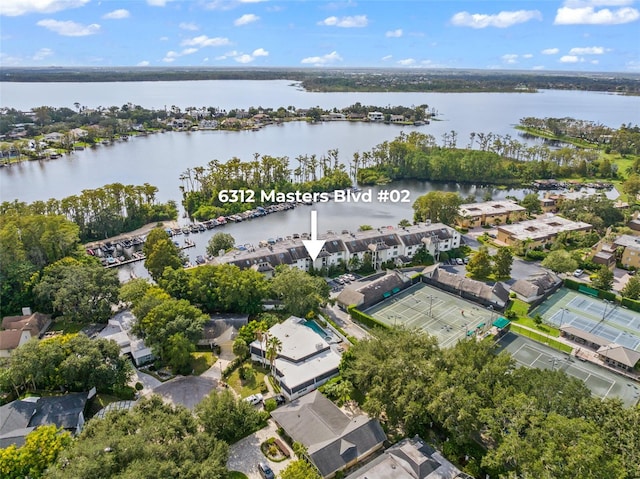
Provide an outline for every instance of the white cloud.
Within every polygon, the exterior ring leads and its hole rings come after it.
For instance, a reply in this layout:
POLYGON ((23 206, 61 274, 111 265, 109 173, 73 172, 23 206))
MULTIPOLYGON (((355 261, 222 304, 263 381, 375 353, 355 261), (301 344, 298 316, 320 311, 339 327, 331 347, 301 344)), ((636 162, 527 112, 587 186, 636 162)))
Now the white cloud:
POLYGON ((143 60, 137 64, 137 66, 142 67, 149 66, 150 64, 150 62, 146 60, 143 60))
POLYGON ((451 23, 456 26, 470 27, 475 29, 490 27, 505 28, 532 20, 542 20, 542 14, 537 10, 521 10, 517 11, 503 11, 493 15, 485 14, 471 14, 465 11, 454 14, 451 19, 451 23))
POLYGON ((234 21, 234 25, 237 26, 241 26, 249 24, 257 21, 260 17, 254 14, 245 14, 240 17, 234 21))
POLYGON ((50 19, 46 19, 37 22, 37 25, 48 29, 62 36, 86 36, 95 34, 100 31, 100 25, 98 24, 83 25, 72 21, 61 21, 50 19))
POLYGON ((63 10, 85 6, 90 0, 2 0, 0 3, 0 15, 11 16, 17 16, 32 13, 54 13, 63 10))
POLYGON ((387 31, 385 35, 385 36, 389 38, 397 38, 402 37, 403 33, 403 30, 401 29, 395 29, 397 30, 387 31))
POLYGON ((502 61, 509 64, 513 64, 517 63, 518 55, 516 54, 506 54, 501 56, 502 61))
POLYGON ((44 59, 49 56, 53 55, 54 51, 49 48, 43 48, 39 50, 34 54, 33 59, 35 61, 40 61, 44 59))
POLYGON ((335 51, 331 52, 331 53, 320 56, 308 57, 301 60, 301 64, 312 64, 315 66, 321 66, 334 63, 338 61, 343 61, 342 57, 335 51))
POLYGON ((386 61, 390 60, 394 57, 391 55, 387 55, 381 58, 383 59, 381 60, 386 61))
POLYGON ((161 41, 168 41, 169 39, 169 37, 165 36, 163 36, 158 39, 161 41))
POLYGON ((198 48, 188 48, 184 49, 180 52, 172 51, 168 51, 162 61, 167 62, 172 62, 177 58, 195 53, 198 51, 198 48))
POLYGON ((629 7, 625 7, 612 10, 605 8, 597 10, 592 6, 576 7, 562 7, 558 9, 554 22, 554 24, 561 25, 586 24, 591 25, 613 25, 629 23, 640 19, 640 13, 637 9, 629 7))
POLYGON ((318 22, 318 25, 331 26, 346 28, 355 28, 366 27, 368 24, 368 20, 366 15, 357 15, 355 16, 347 16, 339 18, 335 16, 328 17, 322 21, 318 22))
POLYGON ((577 56, 575 55, 565 55, 561 57, 559 61, 562 63, 576 63, 582 60, 577 56))
POLYGON ((269 52, 263 49, 264 48, 259 48, 255 50, 254 50, 252 54, 253 57, 265 56, 269 56, 269 52))
POLYGON ((200 48, 205 47, 214 47, 230 45, 229 39, 225 37, 215 37, 211 38, 206 35, 201 35, 190 39, 186 39, 180 44, 183 46, 192 46, 200 48))
POLYGON ((412 58, 408 58, 406 59, 398 60, 397 63, 402 66, 410 66, 415 64, 416 62, 416 60, 412 58))
POLYGON ((533 58, 533 54, 524 54, 523 53, 522 58, 527 59, 533 58))
POLYGON ((575 47, 577 48, 572 48, 569 52, 570 55, 600 55, 605 53, 605 47, 575 47))
POLYGON ((549 48, 541 51, 542 54, 547 55, 553 55, 558 54, 560 50, 557 48, 549 48))
POLYGON ((537 65, 532 68, 532 70, 544 70, 545 68, 545 66, 541 65, 537 65))
POLYGON ((178 25, 180 29, 181 29, 189 31, 195 31, 199 30, 199 26, 192 22, 182 22, 178 25))
POLYGON ((249 63, 254 60, 254 56, 253 58, 252 56, 247 54, 243 54, 234 58, 234 59, 236 62, 244 64, 249 63))
POLYGON ((147 4, 151 6, 163 7, 167 5, 166 4, 174 0, 147 0, 147 4))
POLYGON ((110 20, 119 19, 124 19, 129 17, 130 16, 130 12, 128 10, 124 9, 117 9, 102 16, 103 19, 112 19, 110 20))

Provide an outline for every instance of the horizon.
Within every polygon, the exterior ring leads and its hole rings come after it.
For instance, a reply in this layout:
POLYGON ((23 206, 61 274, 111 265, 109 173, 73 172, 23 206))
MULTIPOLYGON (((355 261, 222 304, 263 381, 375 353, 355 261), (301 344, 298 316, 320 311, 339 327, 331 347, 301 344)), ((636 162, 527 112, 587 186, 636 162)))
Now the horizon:
POLYGON ((376 69, 388 71, 433 72, 444 70, 469 70, 490 72, 588 74, 606 73, 640 74, 639 0, 603 0, 493 1, 471 1, 415 0, 363 2, 347 1, 237 0, 121 0, 107 1, 85 0, 4 0, 0 5, 2 24, 0 62, 2 69, 17 68, 189 69, 292 69, 310 71, 376 69))

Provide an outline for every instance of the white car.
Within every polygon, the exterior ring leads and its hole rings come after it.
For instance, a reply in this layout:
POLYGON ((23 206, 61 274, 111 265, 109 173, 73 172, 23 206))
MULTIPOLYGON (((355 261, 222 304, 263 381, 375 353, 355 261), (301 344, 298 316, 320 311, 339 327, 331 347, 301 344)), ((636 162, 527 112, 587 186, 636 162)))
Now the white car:
POLYGON ((583 270, 581 269, 576 269, 574 273, 573 272, 574 277, 579 277, 583 274, 583 270))
POLYGON ((259 393, 258 393, 245 398, 244 400, 248 402, 253 405, 257 405, 260 404, 263 400, 263 395, 259 393))

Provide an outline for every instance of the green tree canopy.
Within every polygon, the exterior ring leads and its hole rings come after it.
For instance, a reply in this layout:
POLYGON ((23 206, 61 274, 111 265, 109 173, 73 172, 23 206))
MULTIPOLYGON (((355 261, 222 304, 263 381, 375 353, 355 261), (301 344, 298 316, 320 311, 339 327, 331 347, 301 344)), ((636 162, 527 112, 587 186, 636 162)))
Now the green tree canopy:
POLYGON ((317 312, 321 305, 325 304, 329 297, 330 288, 327 283, 323 278, 311 276, 311 275, 294 267, 284 266, 278 266, 276 269, 276 274, 271 283, 271 289, 277 298, 281 299, 287 311, 294 315, 301 317, 305 317, 309 312, 317 312))
POLYGON ((526 209, 528 214, 533 214, 542 212, 540 200, 537 193, 529 193, 520 201, 520 205, 526 209))
POLYGON ((631 276, 625 285, 621 292, 621 296, 636 300, 640 299, 640 279, 635 276, 631 276))
POLYGON ((495 254, 492 259, 494 264, 493 269, 495 276, 500 279, 508 279, 511 274, 511 269, 513 262, 513 256, 510 247, 500 247, 495 254))
POLYGON ((433 191, 417 198, 413 205, 415 221, 421 221, 430 220, 434 222, 440 222, 449 225, 453 224, 458 215, 458 208, 462 203, 462 199, 458 193, 437 191, 433 191))
POLYGON ((4 479, 40 478, 46 469, 55 462, 59 454, 72 443, 72 439, 70 433, 53 425, 39 426, 25 437, 25 444, 20 447, 13 445, 0 450, 0 474, 4 479))
POLYGON ((166 268, 170 268, 177 269, 181 268, 183 263, 181 253, 177 246, 173 243, 165 230, 161 228, 154 228, 148 235, 143 246, 143 251, 145 255, 145 266, 154 280, 158 281, 166 268))
POLYGON ((88 259, 82 262, 70 258, 65 258, 45 268, 42 272, 41 277, 34 288, 34 292, 44 310, 53 311, 64 316, 69 320, 80 323, 99 322, 105 322, 111 315, 111 305, 117 301, 120 284, 115 270, 105 268, 95 261, 88 259))
POLYGON ((219 439, 231 444, 263 427, 267 419, 267 415, 246 401, 237 398, 228 389, 220 392, 212 391, 196 408, 196 413, 206 432, 219 439))
MULTIPOLYGON (((481 246, 478 251, 470 259, 467 265, 467 271, 472 278, 479 279, 487 279, 492 272, 492 259, 486 246, 481 246)), ((509 275, 511 265, 507 261, 507 255, 503 253, 501 266, 505 267, 508 265, 509 275)))
POLYGON ((592 280, 592 286, 597 289, 605 291, 609 291, 613 288, 614 280, 614 275, 612 271, 605 265, 601 265, 595 276, 592 280))
POLYGON ((218 232, 213 235, 209 241, 206 249, 208 254, 212 256, 218 256, 220 250, 227 251, 235 246, 235 240, 233 236, 228 233, 218 232))
POLYGON ((280 473, 279 477, 282 479, 321 479, 321 477, 317 470, 305 460, 300 459, 292 462, 280 473))
POLYGON ((566 273, 575 270, 578 266, 577 262, 568 251, 560 249, 562 250, 555 250, 550 252, 541 263, 542 266, 551 270, 557 273, 566 273))
POLYGON ((158 395, 148 399, 143 399, 130 411, 114 411, 103 419, 89 421, 73 446, 61 454, 55 465, 44 476, 53 479, 84 479, 88 478, 103 479, 119 478, 128 479, 140 478, 155 479, 179 478, 192 479, 226 479, 227 472, 228 445, 201 430, 198 421, 185 407, 166 405, 158 395))

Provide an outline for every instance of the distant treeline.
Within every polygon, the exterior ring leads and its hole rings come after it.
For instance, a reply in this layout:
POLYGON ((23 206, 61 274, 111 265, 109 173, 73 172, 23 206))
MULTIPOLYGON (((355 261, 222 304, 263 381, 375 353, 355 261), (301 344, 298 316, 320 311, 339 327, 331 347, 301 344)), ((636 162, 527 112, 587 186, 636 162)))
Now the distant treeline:
POLYGON ((378 145, 368 152, 354 154, 353 168, 357 173, 358 184, 382 184, 401 179, 412 179, 449 182, 465 182, 479 184, 525 184, 535 179, 550 178, 564 178, 574 176, 592 176, 602 178, 613 178, 618 174, 615 166, 609 159, 599 159, 598 151, 567 148, 553 150, 545 146, 527 146, 508 136, 472 133, 467 148, 456 148, 457 133, 453 131, 443 135, 443 146, 437 146, 434 136, 415 132, 407 135, 403 133, 390 142, 386 141, 378 145), (479 144, 480 150, 471 149, 475 141, 479 144))
POLYGON ((415 92, 428 91, 457 92, 534 91, 538 89, 555 89, 618 92, 628 94, 640 94, 640 77, 628 74, 602 73, 580 74, 505 72, 469 70, 445 70, 411 71, 392 69, 354 69, 344 70, 290 69, 158 68, 151 67, 137 68, 92 69, 86 68, 30 68, 6 67, 0 69, 0 81, 29 82, 104 82, 127 81, 176 81, 199 80, 290 80, 302 82, 304 88, 310 91, 407 91, 415 92))

